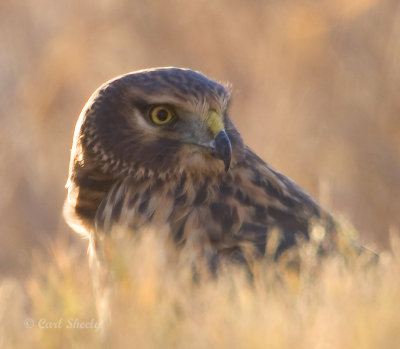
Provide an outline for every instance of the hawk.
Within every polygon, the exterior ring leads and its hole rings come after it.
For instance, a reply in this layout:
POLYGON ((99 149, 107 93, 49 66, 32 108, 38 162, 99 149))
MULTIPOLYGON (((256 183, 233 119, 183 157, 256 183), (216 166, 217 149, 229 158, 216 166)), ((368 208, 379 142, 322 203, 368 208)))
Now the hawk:
POLYGON ((230 89, 198 72, 188 69, 168 67, 142 70, 117 77, 99 87, 90 98, 80 114, 74 134, 67 186, 68 196, 65 205, 65 217, 73 228, 89 237, 91 246, 96 253, 101 253, 101 240, 116 228, 130 235, 149 227, 167 234, 177 247, 185 247, 192 250, 194 258, 205 259, 210 269, 216 271, 221 260, 245 262, 249 257, 258 258, 264 256, 270 232, 278 229, 281 233, 275 252, 276 260, 285 251, 296 245, 298 235, 306 241, 310 241, 313 225, 320 224, 326 228, 320 237, 321 245, 329 246, 334 238, 331 217, 318 205, 314 199, 291 180, 271 167, 246 146, 229 116, 230 89))

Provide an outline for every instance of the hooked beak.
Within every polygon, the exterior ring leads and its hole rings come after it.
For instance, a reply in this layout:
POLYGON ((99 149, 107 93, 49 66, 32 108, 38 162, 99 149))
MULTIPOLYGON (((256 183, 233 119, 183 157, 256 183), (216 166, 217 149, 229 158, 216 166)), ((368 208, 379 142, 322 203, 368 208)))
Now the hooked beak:
POLYGON ((225 166, 225 171, 227 172, 229 170, 230 166, 232 149, 231 147, 231 143, 225 131, 226 130, 222 130, 217 133, 217 134, 214 139, 210 144, 211 154, 215 157, 223 161, 225 166))
POLYGON ((224 124, 221 115, 214 110, 210 110, 208 113, 205 121, 213 135, 214 135, 214 139, 207 145, 210 150, 212 155, 217 158, 222 160, 224 163, 226 172, 230 169, 231 157, 232 150, 231 143, 228 137, 224 128, 224 124))

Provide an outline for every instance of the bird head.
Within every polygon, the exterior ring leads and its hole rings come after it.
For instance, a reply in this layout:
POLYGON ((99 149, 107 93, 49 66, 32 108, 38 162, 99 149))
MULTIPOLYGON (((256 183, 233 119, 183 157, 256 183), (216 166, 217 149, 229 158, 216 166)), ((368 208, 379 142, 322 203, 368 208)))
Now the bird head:
POLYGON ((159 68, 135 72, 118 77, 102 85, 91 97, 82 111, 75 132, 73 149, 78 149, 72 160, 81 164, 87 162, 96 162, 103 172, 112 174, 121 173, 129 173, 138 176, 180 174, 190 172, 196 174, 207 172, 217 174, 226 173, 236 161, 235 149, 242 147, 242 142, 239 134, 228 117, 228 108, 230 100, 230 93, 228 88, 208 78, 203 74, 188 69, 170 68, 159 68))

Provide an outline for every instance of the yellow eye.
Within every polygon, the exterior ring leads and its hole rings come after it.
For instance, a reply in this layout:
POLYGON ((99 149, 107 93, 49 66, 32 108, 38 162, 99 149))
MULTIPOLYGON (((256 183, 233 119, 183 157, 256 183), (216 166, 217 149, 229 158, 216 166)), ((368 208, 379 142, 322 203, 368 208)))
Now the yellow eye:
POLYGON ((157 107, 153 107, 150 111, 150 115, 152 122, 156 124, 157 125, 163 125, 168 123, 172 120, 174 116, 172 112, 168 107, 164 106, 155 106, 157 107))

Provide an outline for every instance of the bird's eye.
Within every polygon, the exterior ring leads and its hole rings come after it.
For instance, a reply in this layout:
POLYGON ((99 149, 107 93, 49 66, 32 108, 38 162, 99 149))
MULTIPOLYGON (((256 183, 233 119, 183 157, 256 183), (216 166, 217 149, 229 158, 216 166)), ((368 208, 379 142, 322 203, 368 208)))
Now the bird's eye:
POLYGON ((174 115, 173 113, 168 107, 164 106, 154 106, 150 111, 150 117, 152 122, 157 125, 163 125, 168 123, 173 119, 174 115))

